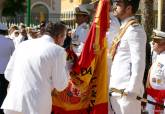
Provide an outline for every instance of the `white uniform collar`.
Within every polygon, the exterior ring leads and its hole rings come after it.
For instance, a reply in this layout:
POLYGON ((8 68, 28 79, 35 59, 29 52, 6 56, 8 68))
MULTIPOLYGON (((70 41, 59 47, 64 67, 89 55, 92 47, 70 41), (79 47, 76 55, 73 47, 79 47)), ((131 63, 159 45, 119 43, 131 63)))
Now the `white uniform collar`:
POLYGON ((164 56, 165 52, 164 50, 163 52, 159 53, 160 54, 156 53, 157 54, 157 58, 158 57, 163 54, 164 56))
POLYGON ((88 24, 85 22, 81 24, 77 27, 80 28, 83 26, 86 26, 88 24))
POLYGON ((47 35, 43 35, 41 38, 47 41, 54 42, 54 40, 51 36, 47 35))
POLYGON ((161 53, 161 54, 165 54, 165 51, 164 51, 162 52, 161 53))
POLYGON ((132 19, 135 19, 135 16, 130 16, 132 17, 129 17, 121 21, 121 27, 119 28, 123 28, 127 23, 129 21, 132 19))

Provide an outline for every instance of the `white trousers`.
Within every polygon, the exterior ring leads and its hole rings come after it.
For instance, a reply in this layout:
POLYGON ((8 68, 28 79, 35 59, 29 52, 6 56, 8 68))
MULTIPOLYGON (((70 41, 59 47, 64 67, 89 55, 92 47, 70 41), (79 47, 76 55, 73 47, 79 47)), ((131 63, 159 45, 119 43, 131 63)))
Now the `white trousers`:
POLYGON ((7 114, 24 114, 22 112, 18 112, 10 110, 4 110, 4 113, 7 114))
POLYGON ((115 113, 116 114, 141 114, 141 102, 135 99, 135 98, 125 96, 119 97, 121 96, 111 96, 110 100, 113 110, 115 113))

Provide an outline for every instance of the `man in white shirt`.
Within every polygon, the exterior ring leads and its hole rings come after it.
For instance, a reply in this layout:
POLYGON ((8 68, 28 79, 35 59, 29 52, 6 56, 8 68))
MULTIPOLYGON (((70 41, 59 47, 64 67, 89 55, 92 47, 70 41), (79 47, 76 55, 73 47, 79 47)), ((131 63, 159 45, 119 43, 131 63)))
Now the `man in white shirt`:
POLYGON ((113 42, 112 48, 110 52, 112 60, 113 60, 111 68, 110 80, 110 84, 109 86, 111 91, 111 88, 121 89, 128 93, 128 95, 126 96, 121 96, 120 94, 116 93, 115 92, 111 93, 110 101, 115 114, 141 114, 141 105, 140 101, 136 100, 136 95, 142 96, 144 88, 143 87, 143 78, 145 67, 145 58, 146 38, 146 34, 143 28, 136 20, 134 15, 138 9, 140 0, 114 0, 114 5, 113 13, 121 22, 121 24, 120 31, 116 37, 113 42))
POLYGON ((63 42, 66 35, 66 26, 61 23, 48 23, 45 33, 41 38, 29 40, 20 44, 15 51, 6 69, 5 73, 5 77, 9 82, 9 87, 7 95, 5 99, 1 108, 5 110, 5 114, 50 114, 51 112, 52 103, 51 92, 54 87, 58 91, 64 90, 68 85, 69 77, 67 73, 66 66, 66 54, 64 48, 62 48, 63 42))
MULTIPOLYGON (((5 70, 9 60, 10 60, 10 58, 15 48, 14 49, 14 44, 12 40, 8 38, 5 37, 6 33, 7 33, 8 29, 6 25, 0 23, 0 106, 2 105, 3 101, 6 96, 7 92, 8 82, 5 78, 4 75, 5 70)), ((3 112, 1 108, 0 110, 0 114, 3 114, 3 112)))

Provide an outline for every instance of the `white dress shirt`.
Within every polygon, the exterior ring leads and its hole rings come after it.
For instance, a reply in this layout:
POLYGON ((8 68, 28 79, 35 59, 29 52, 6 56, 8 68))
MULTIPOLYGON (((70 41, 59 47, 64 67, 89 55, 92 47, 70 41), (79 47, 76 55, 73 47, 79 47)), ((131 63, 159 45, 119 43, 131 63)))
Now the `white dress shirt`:
POLYGON ((45 35, 41 37, 41 38, 29 40, 25 42, 22 42, 17 48, 8 64, 7 68, 5 72, 5 77, 10 83, 10 87, 8 91, 7 96, 4 101, 2 107, 2 108, 6 110, 10 110, 14 111, 21 112, 24 114, 50 114, 51 112, 52 103, 51 94, 52 88, 56 88, 59 91, 61 91, 67 87, 69 78, 67 74, 66 68, 66 54, 63 48, 55 44, 53 39, 49 36, 45 35))
POLYGON ((150 70, 150 78, 149 82, 150 80, 150 86, 151 84, 152 88, 159 90, 165 90, 165 51, 160 54, 157 54, 157 56, 156 60, 153 64, 150 70))

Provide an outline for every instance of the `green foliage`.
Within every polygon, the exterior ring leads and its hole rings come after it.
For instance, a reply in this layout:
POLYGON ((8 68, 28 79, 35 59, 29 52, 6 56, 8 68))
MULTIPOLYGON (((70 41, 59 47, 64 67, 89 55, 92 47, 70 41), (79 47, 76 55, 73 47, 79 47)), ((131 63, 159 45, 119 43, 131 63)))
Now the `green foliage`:
POLYGON ((25 0, 5 0, 4 5, 4 7, 2 11, 2 16, 11 16, 22 15, 25 11, 26 8, 25 8, 24 4, 25 0))

